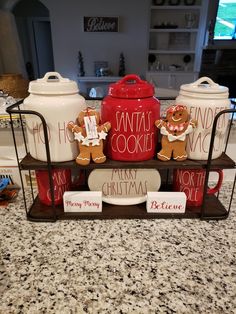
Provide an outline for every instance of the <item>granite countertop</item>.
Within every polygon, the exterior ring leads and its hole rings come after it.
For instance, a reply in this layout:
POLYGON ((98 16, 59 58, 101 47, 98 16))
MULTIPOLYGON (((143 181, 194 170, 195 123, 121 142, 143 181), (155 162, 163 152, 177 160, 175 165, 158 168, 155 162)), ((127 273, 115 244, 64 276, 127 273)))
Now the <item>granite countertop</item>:
MULTIPOLYGON (((27 221, 21 196, 19 195, 16 202, 1 210, 0 221, 0 313, 46 314, 93 313, 131 314, 162 313, 208 313, 213 314, 236 313, 236 238, 235 234, 236 218, 236 200, 233 201, 229 218, 221 221, 205 221, 185 219, 153 220, 97 220, 59 221, 55 223, 34 223, 27 221)), ((228 204, 232 183, 225 183, 220 196, 224 204, 228 204)))

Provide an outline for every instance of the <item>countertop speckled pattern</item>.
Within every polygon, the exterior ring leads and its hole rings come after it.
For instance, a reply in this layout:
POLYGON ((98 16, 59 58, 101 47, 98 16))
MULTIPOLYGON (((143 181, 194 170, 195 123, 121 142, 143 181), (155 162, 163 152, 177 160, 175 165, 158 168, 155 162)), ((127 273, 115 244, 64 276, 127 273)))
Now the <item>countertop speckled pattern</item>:
MULTIPOLYGON (((177 220, 103 220, 59 221, 55 223, 33 223, 26 220, 23 203, 19 195, 17 202, 5 209, 1 209, 0 226, 0 314, 10 314, 17 313, 28 314, 111 313, 143 314, 148 313, 208 313, 213 314, 236 313, 236 201, 233 202, 229 218, 223 221, 177 220)), ((231 183, 222 188, 222 201, 227 204, 231 183)))

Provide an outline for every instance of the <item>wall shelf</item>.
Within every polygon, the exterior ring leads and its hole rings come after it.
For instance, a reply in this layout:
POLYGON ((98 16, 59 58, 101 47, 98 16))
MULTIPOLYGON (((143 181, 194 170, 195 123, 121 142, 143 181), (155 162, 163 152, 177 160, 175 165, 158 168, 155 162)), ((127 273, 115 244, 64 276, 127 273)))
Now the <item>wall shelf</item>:
MULTIPOLYGON (((150 21, 148 50, 148 54, 154 54, 157 60, 153 63, 149 62, 147 72, 151 69, 156 69, 166 70, 173 64, 182 69, 182 70, 187 68, 189 74, 193 73, 187 77, 182 75, 183 72, 176 71, 175 76, 175 80, 170 84, 171 78, 167 79, 157 76, 151 78, 151 79, 156 81, 158 86, 162 88, 171 88, 178 90, 181 85, 192 82, 198 78, 201 63, 202 47, 204 43, 207 16, 208 0, 198 0, 195 5, 150 5, 150 21), (190 55, 190 59, 186 65, 184 60, 184 55, 190 55)), ((150 74, 146 73, 146 79, 150 81, 150 74)))
POLYGON ((150 31, 150 33, 183 33, 181 32, 186 33, 193 33, 198 32, 198 29, 194 28, 193 29, 185 28, 151 28, 150 31))
POLYGON ((168 54, 172 55, 179 54, 195 54, 195 51, 191 50, 163 50, 165 49, 161 50, 162 49, 158 50, 160 49, 156 50, 149 50, 149 53, 164 54, 168 54))
POLYGON ((178 10, 200 10, 201 8, 201 6, 199 5, 152 5, 151 8, 151 10, 175 10, 173 11, 178 10))
POLYGON ((109 76, 102 76, 98 77, 94 76, 81 76, 79 77, 78 78, 78 82, 88 82, 95 83, 93 82, 98 83, 111 83, 116 82, 122 78, 123 77, 109 76))
MULTIPOLYGON (((152 75, 163 75, 161 74, 165 75, 174 74, 172 75, 179 74, 180 74, 184 76, 185 75, 191 74, 194 72, 187 70, 188 71, 178 70, 173 71, 169 70, 165 70, 161 71, 162 70, 157 70, 155 71, 148 71, 147 74, 152 75)), ((198 74, 197 72, 196 75, 198 74)))

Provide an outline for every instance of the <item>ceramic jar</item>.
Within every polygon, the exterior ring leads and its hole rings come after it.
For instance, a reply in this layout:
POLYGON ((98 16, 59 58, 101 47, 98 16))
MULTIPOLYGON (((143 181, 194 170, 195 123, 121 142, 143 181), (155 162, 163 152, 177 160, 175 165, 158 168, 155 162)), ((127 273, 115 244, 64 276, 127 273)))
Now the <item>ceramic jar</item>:
POLYGON ((111 122, 111 130, 109 131, 107 143, 107 155, 110 159, 124 161, 141 161, 151 159, 155 156, 155 149, 157 142, 157 129, 154 123, 160 116, 160 102, 154 96, 154 85, 142 80, 136 75, 130 74, 132 75, 127 75, 121 80, 109 86, 108 95, 103 100, 101 106, 101 115, 102 123, 107 121, 111 122))
MULTIPOLYGON (((187 151, 189 159, 198 160, 207 160, 208 158, 209 149, 213 123, 215 117, 220 111, 230 108, 230 101, 228 98, 228 88, 217 84, 207 77, 202 77, 193 83, 187 84, 181 86, 179 95, 176 99, 176 104, 181 104, 187 107, 192 119, 196 119, 198 121, 198 125, 194 132, 188 135, 187 142, 187 151)), ((225 139, 229 118, 229 114, 222 114, 218 120, 214 142, 214 146, 213 150, 212 159, 220 158, 225 146, 225 139)))
MULTIPOLYGON (((30 95, 24 101, 24 109, 38 112, 45 118, 47 125, 51 161, 60 162, 74 160, 78 154, 77 144, 74 139, 72 134, 67 128, 68 122, 73 121, 75 124, 78 113, 86 107, 85 100, 83 97, 78 94, 78 87, 76 82, 62 77, 58 72, 47 72, 43 78, 30 82, 29 87, 29 91, 30 95)), ((29 151, 33 158, 43 161, 47 161, 42 121, 38 116, 26 114, 25 116, 26 120, 27 133, 28 137, 29 151)))

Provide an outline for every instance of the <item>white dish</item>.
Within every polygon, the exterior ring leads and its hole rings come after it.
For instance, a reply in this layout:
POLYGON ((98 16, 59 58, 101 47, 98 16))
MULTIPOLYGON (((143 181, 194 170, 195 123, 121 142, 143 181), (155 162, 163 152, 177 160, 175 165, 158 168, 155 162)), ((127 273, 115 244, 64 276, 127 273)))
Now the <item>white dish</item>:
POLYGON ((108 203, 108 204, 119 205, 134 205, 139 204, 147 201, 147 195, 142 196, 144 197, 132 197, 120 198, 106 197, 102 197, 102 201, 108 203))
POLYGON ((130 205, 139 204, 145 202, 147 198, 147 192, 158 191, 161 185, 161 178, 159 172, 155 169, 94 169, 90 174, 88 180, 88 185, 91 191, 102 191, 102 200, 107 203, 115 205, 130 205))

